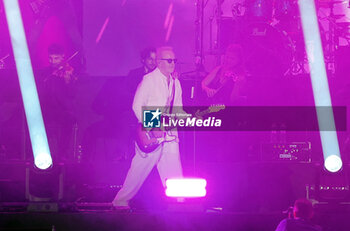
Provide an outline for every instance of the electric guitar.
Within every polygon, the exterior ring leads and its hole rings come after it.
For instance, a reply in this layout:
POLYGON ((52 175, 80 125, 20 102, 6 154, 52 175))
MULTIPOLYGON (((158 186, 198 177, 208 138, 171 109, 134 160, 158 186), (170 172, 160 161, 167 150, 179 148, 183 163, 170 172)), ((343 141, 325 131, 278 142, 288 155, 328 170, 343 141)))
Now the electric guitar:
MULTIPOLYGON (((148 130, 143 129, 143 125, 140 122, 137 127, 136 136, 136 142, 141 151, 145 153, 149 153, 152 152, 158 148, 162 143, 174 141, 177 139, 177 136, 173 135, 170 134, 169 131, 165 131, 160 128, 154 128, 150 130, 146 131, 148 130)), ((200 118, 205 115, 219 111, 225 109, 225 105, 214 105, 212 106, 211 106, 207 109, 203 111, 195 113, 195 117, 200 118)), ((172 129, 173 127, 169 128, 172 129)), ((167 130, 166 127, 165 130, 167 130)))

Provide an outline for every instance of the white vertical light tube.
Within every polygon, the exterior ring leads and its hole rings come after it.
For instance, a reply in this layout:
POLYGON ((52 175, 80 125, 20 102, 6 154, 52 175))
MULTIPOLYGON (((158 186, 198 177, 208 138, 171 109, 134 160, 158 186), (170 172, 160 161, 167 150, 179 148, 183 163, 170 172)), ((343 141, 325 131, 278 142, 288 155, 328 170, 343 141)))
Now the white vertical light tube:
POLYGON ((325 163, 325 167, 328 171, 335 172, 339 171, 342 167, 342 163, 340 153, 338 140, 334 120, 333 110, 324 110, 323 106, 332 107, 330 94, 322 47, 314 0, 300 0, 298 1, 300 11, 307 55, 310 67, 310 71, 312 86, 316 109, 317 109, 317 116, 320 132, 322 147, 325 163), (333 129, 329 129, 330 126, 333 129))
POLYGON ((52 165, 52 160, 49 147, 45 129, 35 82, 28 48, 22 19, 18 0, 4 0, 5 11, 10 34, 13 51, 15 59, 22 97, 31 141, 35 164, 39 169, 46 169, 52 165))

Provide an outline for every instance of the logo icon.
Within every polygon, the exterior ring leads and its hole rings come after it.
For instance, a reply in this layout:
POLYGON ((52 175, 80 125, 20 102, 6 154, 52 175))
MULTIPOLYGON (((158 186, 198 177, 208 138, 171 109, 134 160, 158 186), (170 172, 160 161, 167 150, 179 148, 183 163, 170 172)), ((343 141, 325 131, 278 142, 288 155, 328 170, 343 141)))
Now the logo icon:
POLYGON ((146 128, 154 128, 161 127, 161 112, 158 107, 157 110, 144 110, 143 113, 143 127, 146 128))

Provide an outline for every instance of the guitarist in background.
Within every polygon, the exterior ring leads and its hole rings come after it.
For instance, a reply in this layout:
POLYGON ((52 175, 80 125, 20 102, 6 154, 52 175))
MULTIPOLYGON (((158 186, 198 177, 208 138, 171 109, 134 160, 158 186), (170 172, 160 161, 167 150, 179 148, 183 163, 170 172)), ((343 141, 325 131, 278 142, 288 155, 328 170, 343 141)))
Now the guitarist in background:
POLYGON ((245 78, 246 74, 244 66, 243 56, 243 52, 241 46, 235 44, 231 44, 227 49, 224 58, 223 63, 215 68, 203 79, 201 84, 203 89, 208 97, 211 104, 223 104, 226 106, 231 106, 244 103, 244 96, 242 96, 242 88, 244 87, 246 79, 245 78))
MULTIPOLYGON (((122 188, 118 193, 112 203, 115 209, 129 209, 129 201, 134 197, 153 168, 156 165, 163 185, 165 188, 165 182, 167 178, 178 178, 182 177, 182 168, 180 160, 179 147, 178 140, 176 131, 171 131, 171 135, 177 138, 169 142, 165 142, 159 145, 155 150, 148 153, 143 152, 137 144, 135 144, 135 156, 133 157, 131 165, 122 188)), ((173 106, 182 107, 182 90, 179 80, 173 75, 175 68, 175 64, 177 60, 171 47, 161 47, 157 49, 156 56, 157 68, 144 76, 136 91, 133 103, 133 110, 137 118, 139 123, 142 123, 142 106, 148 106, 172 107, 173 106)))
MULTIPOLYGON (((207 95, 209 104, 214 105, 225 105, 225 110, 219 112, 214 115, 218 118, 225 118, 228 114, 229 106, 243 106, 247 104, 244 89, 246 86, 246 72, 244 66, 243 54, 242 47, 235 44, 228 45, 228 47, 223 58, 223 63, 215 68, 203 79, 201 84, 203 90, 207 95)), ((232 161, 241 161, 244 156, 238 153, 245 153, 249 145, 245 143, 250 140, 245 137, 242 132, 237 133, 231 132, 216 132, 209 134, 204 134, 205 143, 203 141, 203 148, 207 151, 204 153, 216 153, 216 155, 209 155, 205 157, 207 160, 223 162, 232 161)))

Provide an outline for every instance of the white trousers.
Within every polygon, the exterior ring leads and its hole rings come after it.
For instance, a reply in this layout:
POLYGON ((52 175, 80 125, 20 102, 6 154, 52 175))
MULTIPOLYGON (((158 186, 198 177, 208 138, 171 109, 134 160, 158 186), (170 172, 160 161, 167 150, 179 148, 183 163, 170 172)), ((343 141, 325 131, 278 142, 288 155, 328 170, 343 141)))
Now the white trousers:
POLYGON ((155 151, 147 154, 143 153, 135 143, 135 155, 132 160, 131 165, 122 188, 117 194, 112 203, 114 207, 115 206, 128 206, 128 202, 134 197, 141 187, 147 177, 150 173, 156 164, 164 189, 166 179, 171 178, 180 178, 183 176, 180 158, 179 149, 179 144, 175 141, 164 143, 158 147, 155 151))

